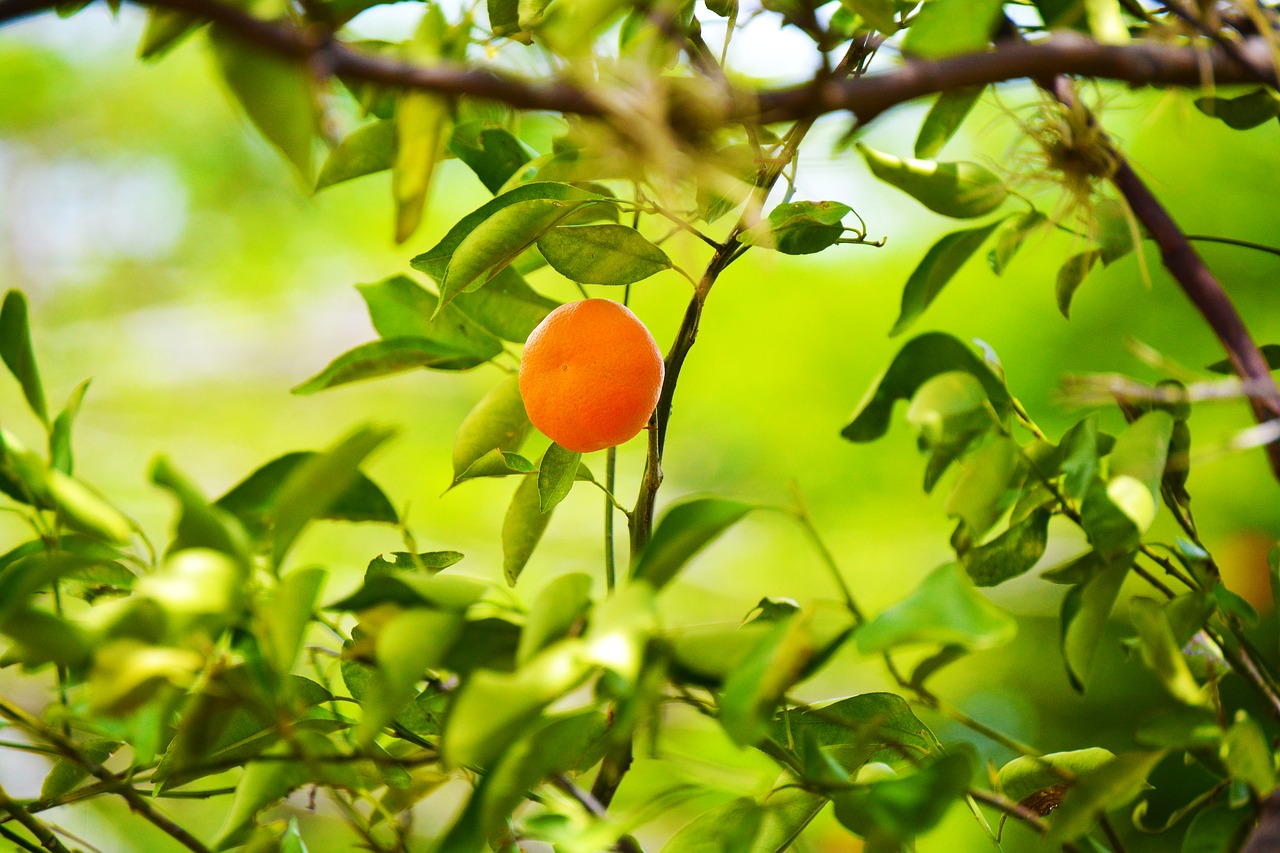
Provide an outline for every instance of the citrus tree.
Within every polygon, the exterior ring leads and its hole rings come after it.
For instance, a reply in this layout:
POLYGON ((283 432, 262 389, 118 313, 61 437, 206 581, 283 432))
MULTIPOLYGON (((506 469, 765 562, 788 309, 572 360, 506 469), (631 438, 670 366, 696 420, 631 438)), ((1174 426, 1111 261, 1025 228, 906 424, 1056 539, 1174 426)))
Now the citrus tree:
MULTIPOLYGON (((1121 852, 1155 832, 1155 849, 1262 852, 1280 843, 1280 805, 1272 743, 1280 733, 1276 628, 1227 586, 1191 512, 1189 416, 1196 401, 1228 397, 1250 407, 1258 425, 1236 439, 1280 477, 1280 395, 1271 373, 1278 351, 1257 344, 1213 273, 1098 118, 1107 83, 1189 90, 1204 118, 1245 130, 1279 117, 1277 11, 1256 0, 1155 5, 1135 0, 770 0, 758 9, 729 0, 489 0, 484 5, 421 3, 420 19, 395 42, 357 38, 347 25, 379 0, 140 0, 148 23, 138 53, 153 63, 180 40, 203 39, 245 113, 304 181, 318 189, 390 169, 395 240, 414 247, 403 268, 359 289, 378 337, 334 358, 291 390, 304 395, 409 370, 464 371, 495 364, 503 376, 474 406, 453 437, 453 482, 504 477, 512 486, 501 527, 502 566, 479 576, 450 569, 461 553, 420 550, 394 502, 360 467, 392 431, 368 425, 319 452, 286 452, 213 498, 164 457, 148 473, 177 506, 173 528, 157 540, 76 473, 71 435, 86 385, 60 409, 46 401, 23 293, 9 291, 0 314, 0 352, 45 436, 33 443, 11 424, 0 433, 0 489, 31 534, 0 557, 2 658, 45 692, 40 708, 0 696, 7 750, 37 751, 53 761, 36 800, 0 794, 0 838, 21 851, 95 849, 50 818, 113 797, 186 850, 300 851, 321 843, 274 807, 293 792, 324 793, 351 827, 346 846, 379 851, 778 851, 806 847, 814 820, 833 822, 871 851, 909 850, 954 811, 967 812, 990 848, 1121 852), (954 557, 894 606, 870 613, 800 497, 784 508, 712 495, 663 497, 664 447, 686 424, 673 412, 709 297, 726 269, 748 252, 799 255, 886 244, 847 199, 798 197, 797 168, 815 122, 827 115, 843 123, 835 155, 862 160, 870 176, 963 225, 927 249, 902 287, 898 351, 841 432, 854 444, 912 428, 922 451, 924 490, 944 492, 954 557), (1094 269, 1124 260, 1141 276, 1162 265, 1221 343, 1226 359, 1202 372, 1157 359, 1169 379, 1152 385, 1113 375, 1078 381, 1073 393, 1124 417, 1110 432, 1096 412, 1051 435, 1020 402, 995 352, 916 326, 967 260, 984 253, 996 275, 1049 230, 1075 235, 1052 290, 1063 315, 1094 269), (1081 553, 1042 575, 1063 589, 1056 657, 1074 689, 1085 692, 1110 624, 1121 623, 1131 667, 1157 679, 1164 699, 1132 721, 1132 749, 1117 753, 1093 744, 1058 753, 1024 742, 941 695, 933 676, 971 654, 1009 643, 1016 622, 982 591, 1028 573, 1045 555, 1051 523, 1080 531, 1081 553), (689 624, 670 619, 664 594, 700 552, 751 513, 781 512, 796 523, 829 573, 829 592, 762 599, 739 622, 689 624), (558 505, 575 488, 601 492, 605 556, 600 577, 566 572, 529 596, 519 582, 558 505), (337 600, 323 594, 327 569, 294 560, 298 538, 323 519, 399 524, 404 549, 372 557, 357 590, 337 600), (813 77, 781 89, 743 75, 728 62, 730 41, 746 27, 803 34, 813 77), (461 161, 492 195, 431 246, 413 246, 432 188, 439 161, 461 161), (673 720, 693 721, 773 768, 768 790, 737 797, 699 771, 705 758, 673 720), (944 159, 943 150, 983 99, 998 102, 1021 147, 1010 167, 944 159), (658 275, 688 279, 681 323, 662 351, 625 303, 658 275), (796 692, 838 652, 881 663, 890 689, 801 701, 796 692), (870 148, 862 131, 895 106, 932 96, 911 152, 870 148), (636 495, 619 493, 616 446, 639 435, 646 447, 636 495), (208 800, 220 815, 217 831, 199 833, 171 815, 175 799, 208 800), (576 283, 585 301, 559 305, 531 285, 551 275, 576 283), (972 736, 940 739, 920 717, 944 720, 972 736), (693 802, 698 815, 672 827, 665 815, 693 802)), ((0 0, 0 21, 81 10, 81 0, 0 0)))

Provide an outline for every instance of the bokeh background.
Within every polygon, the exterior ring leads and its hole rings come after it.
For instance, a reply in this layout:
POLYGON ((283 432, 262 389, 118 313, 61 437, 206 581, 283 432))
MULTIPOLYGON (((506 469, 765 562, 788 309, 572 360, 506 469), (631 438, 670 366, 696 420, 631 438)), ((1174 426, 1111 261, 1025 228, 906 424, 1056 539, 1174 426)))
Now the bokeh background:
MULTIPOLYGON (((468 555, 456 570, 493 580, 501 578, 500 525, 514 482, 474 480, 448 492, 452 433, 475 401, 501 377, 489 366, 464 374, 417 372, 298 398, 288 390, 350 347, 375 337, 354 285, 409 271, 407 262, 488 195, 456 160, 441 166, 424 226, 405 246, 393 244, 389 176, 373 175, 312 195, 278 154, 252 130, 217 77, 203 37, 193 38, 156 64, 134 60, 142 14, 128 7, 115 19, 97 4, 71 19, 36 18, 0 29, 0 286, 24 290, 31 303, 36 347, 52 406, 91 376, 76 435, 77 470, 163 541, 174 509, 145 473, 159 453, 216 496, 264 462, 290 450, 325 448, 361 422, 391 424, 400 434, 365 469, 406 513, 421 549, 450 548, 468 555)), ((849 445, 838 432, 902 341, 888 338, 906 277, 932 241, 957 226, 871 179, 856 153, 834 151, 844 119, 821 122, 802 157, 797 198, 841 200, 855 207, 885 248, 849 246, 802 259, 753 251, 726 273, 710 297, 698 342, 682 376, 671 425, 661 502, 712 492, 766 504, 789 504, 799 488, 865 610, 876 612, 905 595, 924 574, 950 558, 944 488, 922 494, 923 461, 902 418, 877 445, 849 445)), ((1134 340, 1195 371, 1223 355, 1148 248, 1149 283, 1132 255, 1092 275, 1077 295, 1070 323, 1054 307, 1053 286, 1058 266, 1078 245, 1060 234, 1031 241, 1001 279, 976 256, 917 325, 983 341, 1000 355, 1013 391, 1053 437, 1083 414, 1057 393, 1064 375, 1117 371, 1148 380, 1162 376, 1131 353, 1134 340)), ((1054 526, 1049 551, 1038 570, 989 593, 1020 618, 1021 632, 1011 648, 977 656, 938 677, 937 688, 970 714, 1046 750, 1130 746, 1134 717, 1165 701, 1152 681, 1120 652, 1121 623, 1104 647, 1105 666, 1086 697, 1071 692, 1058 654, 1056 617, 1063 589, 1038 580, 1039 571, 1083 550, 1078 533, 1054 526)), ((1199 114, 1186 94, 1101 91, 1104 120, 1185 230, 1280 245, 1275 199, 1280 162, 1276 123, 1241 134, 1199 114)), ((1251 423, 1244 403, 1201 405, 1193 417, 1192 507, 1234 590, 1270 610, 1264 554, 1280 533, 1280 496, 1260 451, 1226 452, 1225 443, 1251 423)), ((835 591, 800 529, 782 513, 754 513, 699 558, 663 597, 669 624, 742 619, 762 596, 833 599, 835 591)), ((602 572, 601 496, 582 487, 564 503, 516 591, 528 601, 547 580, 566 571, 602 572)), ((1280 257, 1206 244, 1201 248, 1262 343, 1280 341, 1280 257)), ((371 556, 402 547, 395 529, 328 524, 310 529, 295 563, 327 565, 331 600, 356 584, 371 556)), ((1012 122, 1033 94, 1012 85, 982 105, 945 154, 1005 169, 1017 159, 1012 122)), ((735 792, 758 793, 774 781, 768 763, 719 741, 715 731, 677 717, 669 748, 701 752, 710 775, 735 792)), ((107 802, 55 818, 106 851, 167 850, 169 841, 107 802)), ((809 60, 782 34, 755 31, 737 42, 740 70, 776 81, 799 79, 809 60)), ((682 315, 689 284, 673 273, 634 286, 631 303, 666 349, 682 315)), ((887 687, 879 667, 848 652, 797 692, 813 700, 887 687)), ((878 120, 863 139, 881 150, 907 154, 926 105, 907 105, 878 120)), ((958 809, 918 847, 922 851, 990 850, 971 816, 958 809)), ((304 798, 281 809, 306 817, 313 851, 350 849, 351 839, 323 805, 309 818, 304 798)), ((17 797, 37 792, 46 763, 5 751, 0 780, 17 797)), ((34 444, 39 435, 14 382, 0 381, 0 423, 34 444)), ((407 32, 413 11, 390 7, 356 21, 370 36, 407 32)), ((860 847, 824 816, 803 850, 852 851, 860 847)), ((619 453, 619 494, 629 502, 639 481, 642 441, 619 453)), ((997 764, 1011 756, 1000 748, 926 713, 945 743, 968 739, 997 764)), ((0 671, 0 691, 37 708, 41 683, 0 671)), ((643 801, 671 768, 658 760, 620 797, 643 801)), ((173 803, 196 828, 217 826, 220 804, 173 803)), ((546 270, 530 280, 556 299, 577 298, 573 287, 546 270)), ((0 513, 0 551, 27 537, 17 518, 0 513)), ((651 844, 697 812, 694 802, 652 830, 651 844)), ((704 258, 696 243, 671 250, 691 270, 704 258)), ((1007 830, 1006 849, 1035 849, 1025 830, 1007 830)), ((1132 849, 1170 849, 1160 839, 1134 841, 1132 849)), ((1160 794, 1177 803, 1178 771, 1160 794)))

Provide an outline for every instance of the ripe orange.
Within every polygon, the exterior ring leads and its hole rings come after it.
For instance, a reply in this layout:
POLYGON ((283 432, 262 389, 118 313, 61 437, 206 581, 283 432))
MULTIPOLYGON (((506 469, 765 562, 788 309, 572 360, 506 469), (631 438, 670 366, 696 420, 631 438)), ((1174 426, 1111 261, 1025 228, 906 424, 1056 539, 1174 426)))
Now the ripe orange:
POLYGON ((664 362, 654 339, 640 320, 626 307, 612 300, 593 298, 557 307, 536 327, 527 339, 519 370, 519 388, 531 423, 563 448, 580 452, 591 452, 620 444, 635 436, 646 425, 656 406, 664 374, 664 362))

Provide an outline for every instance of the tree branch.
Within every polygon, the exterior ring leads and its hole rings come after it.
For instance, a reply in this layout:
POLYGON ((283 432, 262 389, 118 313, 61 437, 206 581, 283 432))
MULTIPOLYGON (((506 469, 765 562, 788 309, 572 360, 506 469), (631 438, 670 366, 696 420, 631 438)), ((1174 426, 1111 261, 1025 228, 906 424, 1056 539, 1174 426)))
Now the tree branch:
MULTIPOLYGON (((1137 42, 1127 45, 1102 45, 1076 33, 1060 32, 1040 41, 1001 45, 993 50, 936 60, 909 60, 892 72, 841 80, 825 75, 799 86, 755 91, 736 89, 730 120, 769 123, 810 118, 834 112, 853 112, 863 125, 895 105, 948 89, 1063 74, 1113 80, 1139 86, 1197 87, 1206 83, 1226 84, 1256 81, 1260 73, 1269 85, 1278 86, 1267 40, 1254 36, 1236 42, 1230 53, 1221 47, 1175 46, 1137 42)), ((445 64, 422 66, 372 55, 347 46, 324 29, 261 19, 214 0, 131 0, 139 5, 176 10, 220 25, 264 49, 299 60, 307 60, 324 73, 395 87, 492 100, 520 108, 600 116, 607 111, 587 90, 566 80, 534 81, 491 68, 445 64)), ((0 24, 51 10, 54 0, 0 0, 0 24)))

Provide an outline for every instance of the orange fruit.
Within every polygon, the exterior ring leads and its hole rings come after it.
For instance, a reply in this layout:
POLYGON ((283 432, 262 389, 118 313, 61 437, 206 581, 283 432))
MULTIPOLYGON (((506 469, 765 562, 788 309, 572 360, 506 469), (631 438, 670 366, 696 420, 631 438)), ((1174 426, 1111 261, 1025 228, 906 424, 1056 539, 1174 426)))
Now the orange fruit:
POLYGON ((646 425, 656 406, 664 374, 663 357, 647 328, 627 307, 608 299, 593 298, 557 307, 536 327, 527 339, 519 370, 519 388, 531 423, 563 448, 580 452, 591 452, 620 444, 634 437, 646 425))

